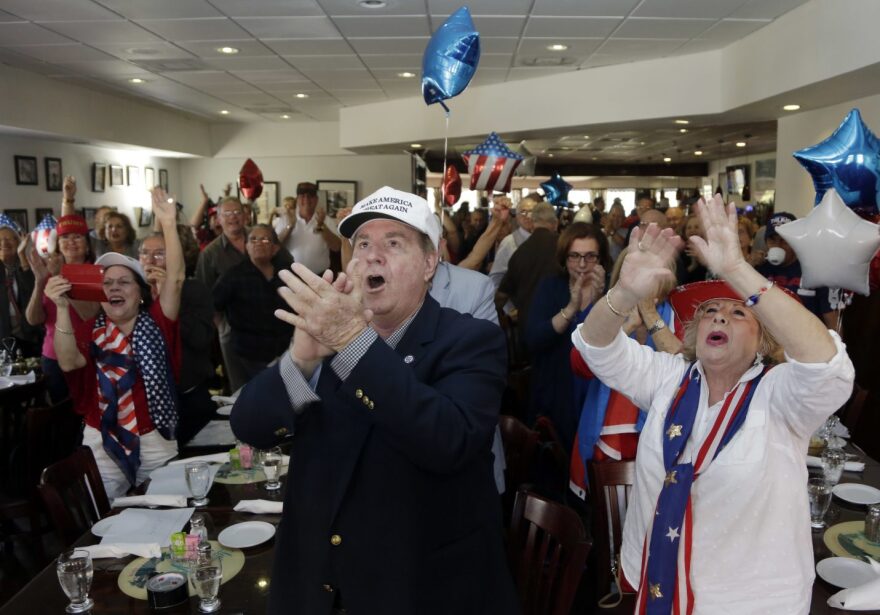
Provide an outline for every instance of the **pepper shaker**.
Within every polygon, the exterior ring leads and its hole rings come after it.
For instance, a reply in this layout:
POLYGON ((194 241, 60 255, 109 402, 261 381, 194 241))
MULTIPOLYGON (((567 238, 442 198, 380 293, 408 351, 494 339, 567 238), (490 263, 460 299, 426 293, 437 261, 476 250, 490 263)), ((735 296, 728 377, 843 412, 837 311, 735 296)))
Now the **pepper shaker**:
POLYGON ((865 521, 865 526, 864 535, 869 542, 880 543, 880 504, 873 504, 869 506, 865 521))

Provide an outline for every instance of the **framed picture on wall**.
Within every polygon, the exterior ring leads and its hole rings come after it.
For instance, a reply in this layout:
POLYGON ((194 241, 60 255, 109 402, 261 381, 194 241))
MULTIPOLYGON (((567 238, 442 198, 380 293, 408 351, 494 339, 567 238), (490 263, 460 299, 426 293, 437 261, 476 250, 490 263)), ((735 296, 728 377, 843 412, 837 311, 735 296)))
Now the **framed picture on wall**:
POLYGON ((110 165, 110 187, 121 187, 125 185, 124 176, 124 168, 120 165, 110 165))
POLYGON ((24 233, 29 232, 28 211, 25 209, 5 209, 4 213, 20 227, 24 233))
POLYGON ((47 215, 56 216, 55 211, 51 208, 37 208, 35 211, 35 224, 39 224, 47 215))
POLYGON ((46 187, 47 191, 61 191, 63 182, 62 161, 60 158, 54 158, 46 157, 44 160, 46 180, 46 187))
POLYGON ((165 169, 160 169, 158 174, 159 180, 158 184, 163 188, 167 193, 169 189, 169 184, 168 171, 165 169))
POLYGON ((16 185, 38 185, 38 177, 37 158, 32 156, 14 156, 16 185))
POLYGON ((344 180, 318 180, 316 184, 319 192, 324 190, 325 194, 327 215, 332 218, 336 218, 336 212, 341 209, 354 206, 357 201, 357 182, 344 180))
POLYGON ((272 212, 275 209, 280 205, 279 201, 280 183, 276 181, 265 181, 263 184, 263 190, 260 196, 254 201, 257 208, 257 223, 268 223, 272 212))
POLYGON ((130 186, 139 187, 141 184, 141 177, 140 168, 137 166, 127 166, 127 185, 130 186))
POLYGON ((149 190, 156 186, 156 180, 155 169, 151 167, 144 167, 144 181, 145 187, 149 190))
POLYGON ((727 201, 733 200, 737 201, 743 198, 743 191, 749 184, 749 165, 736 165, 726 167, 727 181, 727 201))
POLYGON ((95 219, 97 211, 97 208, 82 208, 79 213, 84 217, 89 228, 94 228, 95 224, 95 219))
POLYGON ((149 227, 152 223, 152 211, 149 209, 138 207, 133 208, 134 217, 136 222, 139 227, 149 227))
POLYGON ((105 190, 107 170, 107 165, 102 163, 92 163, 92 192, 104 192, 105 190))

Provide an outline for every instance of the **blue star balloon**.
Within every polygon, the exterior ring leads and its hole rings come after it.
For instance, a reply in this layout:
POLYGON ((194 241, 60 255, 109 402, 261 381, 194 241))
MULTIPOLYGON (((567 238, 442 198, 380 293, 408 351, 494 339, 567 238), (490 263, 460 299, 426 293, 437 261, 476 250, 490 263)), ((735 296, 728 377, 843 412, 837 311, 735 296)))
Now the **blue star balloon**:
POLYGON ((438 102, 448 111, 443 101, 459 94, 465 89, 476 71, 480 56, 479 34, 475 29, 468 7, 461 7, 448 18, 432 36, 424 53, 422 67, 422 91, 425 102, 429 105, 438 102))
POLYGON ((567 197, 569 192, 572 188, 572 185, 566 182, 557 172, 547 181, 540 184, 545 194, 546 201, 558 207, 564 206, 568 205, 567 197))
POLYGON ((825 141, 798 151, 793 154, 798 161, 812 176, 816 192, 815 204, 819 205, 827 189, 834 188, 847 207, 863 217, 877 214, 880 203, 880 141, 864 123, 858 109, 853 109, 835 131, 825 141))

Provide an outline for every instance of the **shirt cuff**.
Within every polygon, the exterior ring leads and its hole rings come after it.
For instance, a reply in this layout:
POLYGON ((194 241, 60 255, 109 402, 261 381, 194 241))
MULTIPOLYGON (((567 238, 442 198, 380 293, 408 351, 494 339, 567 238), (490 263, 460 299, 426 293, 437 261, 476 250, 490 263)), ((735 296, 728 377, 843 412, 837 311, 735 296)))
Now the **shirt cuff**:
MULTIPOLYGON (((295 413, 300 414, 308 404, 320 401, 320 397, 314 392, 311 381, 307 382, 304 376, 297 366, 295 365, 289 352, 285 352, 279 367, 281 376, 287 392, 289 400, 295 413)), ((316 383, 315 375, 318 374, 321 366, 319 365, 312 379, 316 383)))
POLYGON ((341 381, 345 381, 368 350, 374 341, 378 338, 378 335, 372 328, 368 327, 334 357, 329 364, 341 381))

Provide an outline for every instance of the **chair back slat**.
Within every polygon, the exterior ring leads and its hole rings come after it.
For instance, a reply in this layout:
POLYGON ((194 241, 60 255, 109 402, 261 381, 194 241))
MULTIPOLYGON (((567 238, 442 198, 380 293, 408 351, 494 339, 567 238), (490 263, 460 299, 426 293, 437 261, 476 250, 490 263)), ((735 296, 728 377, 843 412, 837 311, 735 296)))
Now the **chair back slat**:
POLYGON ((622 461, 620 462, 590 462, 589 467, 589 476, 592 507, 595 512, 593 520, 593 538, 597 554, 598 569, 596 573, 598 595, 605 595, 609 590, 613 576, 614 557, 621 552, 622 530, 626 512, 629 502, 629 494, 635 478, 635 461, 622 461))

